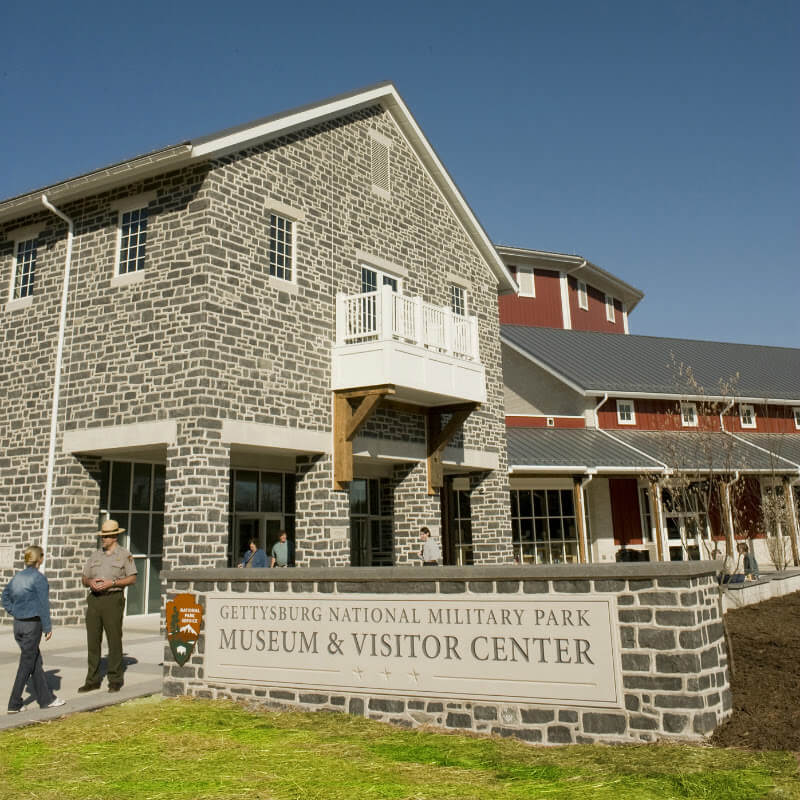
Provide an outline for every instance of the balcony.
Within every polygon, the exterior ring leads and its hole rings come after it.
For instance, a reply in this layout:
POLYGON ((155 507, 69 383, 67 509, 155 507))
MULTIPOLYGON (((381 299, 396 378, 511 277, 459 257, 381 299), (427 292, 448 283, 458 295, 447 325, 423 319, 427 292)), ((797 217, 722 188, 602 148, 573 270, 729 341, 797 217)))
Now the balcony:
POLYGON ((369 386, 390 385, 394 387, 396 399, 424 406, 434 406, 457 402, 484 403, 486 399, 485 370, 480 361, 477 317, 455 315, 450 308, 423 302, 421 298, 397 294, 387 284, 378 291, 353 295, 338 294, 336 300, 336 340, 332 353, 332 390, 337 391, 351 390, 369 386))

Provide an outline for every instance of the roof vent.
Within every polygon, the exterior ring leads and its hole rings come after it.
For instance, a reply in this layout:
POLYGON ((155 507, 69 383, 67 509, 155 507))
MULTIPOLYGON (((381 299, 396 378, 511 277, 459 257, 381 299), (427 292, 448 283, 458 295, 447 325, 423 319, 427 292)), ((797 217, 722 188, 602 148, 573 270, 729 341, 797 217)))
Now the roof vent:
POLYGON ((388 193, 390 189, 389 158, 389 148, 385 142, 379 140, 376 136, 371 136, 371 169, 372 183, 374 187, 384 192, 388 193))
POLYGON ((554 417, 547 417, 546 419, 546 423, 547 427, 555 427, 555 421, 554 417))

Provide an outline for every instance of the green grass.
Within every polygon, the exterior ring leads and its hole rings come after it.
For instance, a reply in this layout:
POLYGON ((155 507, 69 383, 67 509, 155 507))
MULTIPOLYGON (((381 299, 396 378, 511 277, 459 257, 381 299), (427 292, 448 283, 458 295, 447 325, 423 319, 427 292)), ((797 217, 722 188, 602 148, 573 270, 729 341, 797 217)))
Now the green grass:
POLYGON ((797 760, 791 753, 757 753, 692 746, 664 745, 533 747, 511 740, 399 729, 343 714, 251 712, 233 703, 182 699, 158 701, 154 697, 0 734, 0 798, 48 800, 103 800, 120 797, 129 800, 348 800, 420 800, 424 799, 501 800, 628 800, 800 798, 797 760))

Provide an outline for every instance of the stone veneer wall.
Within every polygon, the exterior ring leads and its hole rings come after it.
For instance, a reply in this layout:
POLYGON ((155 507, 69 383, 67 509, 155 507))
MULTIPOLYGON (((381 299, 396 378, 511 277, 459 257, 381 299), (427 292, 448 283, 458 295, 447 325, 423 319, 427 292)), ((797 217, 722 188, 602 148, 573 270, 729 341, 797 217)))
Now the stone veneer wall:
POLYGON ((653 741, 660 738, 699 739, 709 735, 732 711, 728 664, 716 579, 717 562, 676 563, 542 567, 404 568, 370 569, 298 569, 264 573, 255 581, 235 570, 173 571, 165 575, 167 600, 182 592, 196 593, 202 605, 208 592, 240 592, 246 594, 317 592, 322 596, 372 593, 389 599, 392 594, 474 595, 477 604, 482 595, 494 592, 514 597, 546 594, 613 596, 617 598, 624 705, 619 709, 557 705, 452 701, 410 695, 389 697, 338 691, 326 692, 263 687, 235 687, 204 681, 204 632, 190 661, 179 668, 165 643, 163 694, 242 699, 270 708, 295 707, 304 710, 342 711, 407 727, 426 725, 515 737, 529 742, 549 744, 637 741, 653 741))

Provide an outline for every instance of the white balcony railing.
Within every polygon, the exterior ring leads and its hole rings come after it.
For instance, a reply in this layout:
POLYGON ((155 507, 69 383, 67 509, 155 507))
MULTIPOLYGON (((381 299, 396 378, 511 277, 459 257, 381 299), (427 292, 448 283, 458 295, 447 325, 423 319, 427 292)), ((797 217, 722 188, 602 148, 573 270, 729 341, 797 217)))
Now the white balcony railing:
POLYGON ((337 345, 355 344, 372 341, 398 340, 457 358, 479 362, 477 317, 454 314, 450 308, 423 302, 422 298, 397 294, 386 284, 379 291, 354 295, 337 294, 336 328, 337 332, 337 345))

